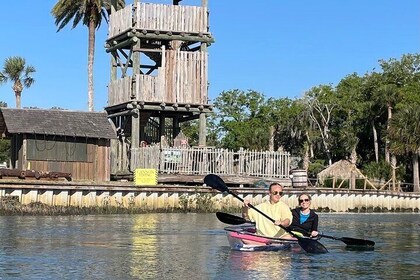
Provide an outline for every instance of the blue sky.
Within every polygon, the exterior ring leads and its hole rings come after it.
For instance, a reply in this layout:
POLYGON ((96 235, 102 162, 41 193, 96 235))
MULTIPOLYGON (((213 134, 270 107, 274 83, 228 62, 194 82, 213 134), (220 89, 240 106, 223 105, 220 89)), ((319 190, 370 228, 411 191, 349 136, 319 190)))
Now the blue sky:
MULTIPOLYGON (((283 97, 300 98, 307 89, 320 84, 336 84, 342 78, 354 72, 361 75, 375 68, 379 70, 378 59, 400 58, 404 54, 420 52, 420 1, 416 0, 266 0, 262 1, 208 0, 210 11, 210 30, 217 41, 209 47, 209 95, 212 100, 224 90, 237 89, 258 91, 268 97, 279 98, 283 97)), ((22 107, 50 108, 55 106, 73 110, 87 111, 87 27, 81 25, 72 30, 70 25, 57 33, 53 18, 50 12, 57 0, 21 0, 4 2, 0 22, 0 67, 4 66, 4 59, 11 56, 21 56, 38 70, 35 74, 36 83, 22 93, 22 107)), ((97 33, 94 75, 95 91, 95 111, 101 111, 106 105, 110 55, 106 53, 104 47, 107 25, 103 24, 97 33)), ((9 107, 15 107, 15 98, 10 83, 0 85, 0 101, 6 102, 9 107)), ((201 5, 201 0, 183 0, 181 4, 201 5)), ((164 0, 144 2, 172 3, 164 0)), ((134 0, 126 0, 127 4, 134 0)))

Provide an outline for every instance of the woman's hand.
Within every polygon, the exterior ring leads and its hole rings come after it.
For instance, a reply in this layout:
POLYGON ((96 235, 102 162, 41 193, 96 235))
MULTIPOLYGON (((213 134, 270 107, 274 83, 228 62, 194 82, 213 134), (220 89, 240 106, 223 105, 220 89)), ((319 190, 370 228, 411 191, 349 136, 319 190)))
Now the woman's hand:
POLYGON ((314 237, 318 236, 319 232, 318 234, 318 231, 313 231, 312 230, 311 235, 310 237, 314 237))

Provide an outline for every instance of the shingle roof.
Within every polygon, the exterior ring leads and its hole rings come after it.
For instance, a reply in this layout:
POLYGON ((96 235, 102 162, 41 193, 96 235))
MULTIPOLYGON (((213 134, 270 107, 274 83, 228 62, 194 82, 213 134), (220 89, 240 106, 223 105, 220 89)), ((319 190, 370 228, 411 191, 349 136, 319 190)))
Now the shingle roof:
POLYGON ((111 123, 108 120, 106 113, 98 112, 69 111, 63 110, 19 109, 0 108, 0 129, 3 134, 6 130, 10 133, 25 133, 49 135, 74 136, 81 137, 111 139, 116 138, 116 134, 111 123))

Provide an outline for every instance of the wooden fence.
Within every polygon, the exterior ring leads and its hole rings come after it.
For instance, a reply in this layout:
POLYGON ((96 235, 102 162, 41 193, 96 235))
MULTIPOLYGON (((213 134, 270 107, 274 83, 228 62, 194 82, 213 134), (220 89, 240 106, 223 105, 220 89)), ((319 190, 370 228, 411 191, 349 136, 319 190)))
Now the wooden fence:
POLYGON ((137 168, 152 168, 156 169, 161 173, 192 175, 203 175, 211 173, 234 176, 238 175, 245 176, 250 176, 280 178, 289 178, 290 161, 290 157, 289 153, 264 151, 263 152, 243 150, 233 151, 225 149, 201 148, 196 147, 190 148, 163 148, 161 149, 157 146, 132 149, 131 154, 132 158, 131 167, 133 170, 137 168))
POLYGON ((128 5, 123 9, 117 11, 110 16, 110 23, 108 31, 108 37, 111 38, 121 33, 134 28, 142 30, 155 31, 164 31, 182 33, 208 33, 208 11, 206 7, 173 5, 145 3, 136 3, 128 5))

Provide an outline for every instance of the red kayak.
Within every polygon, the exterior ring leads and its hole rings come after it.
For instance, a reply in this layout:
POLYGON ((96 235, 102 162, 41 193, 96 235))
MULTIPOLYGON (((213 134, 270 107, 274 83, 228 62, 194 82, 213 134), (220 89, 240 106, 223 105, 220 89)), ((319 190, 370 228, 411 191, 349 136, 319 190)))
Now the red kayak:
POLYGON ((297 240, 293 240, 277 238, 270 238, 255 234, 255 225, 251 224, 243 224, 241 225, 225 227, 225 229, 229 243, 232 250, 247 251, 281 251, 290 249, 292 246, 299 247, 297 240))

